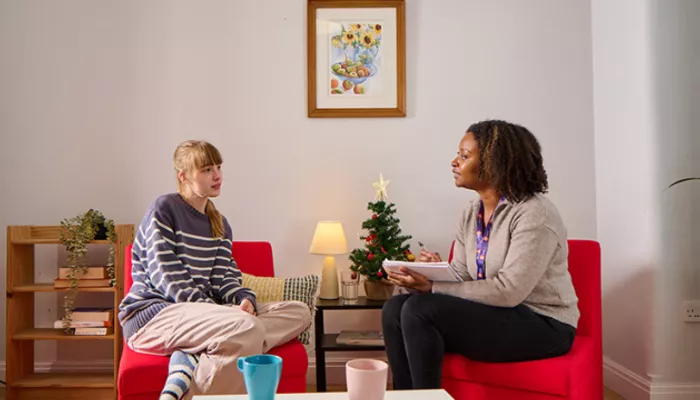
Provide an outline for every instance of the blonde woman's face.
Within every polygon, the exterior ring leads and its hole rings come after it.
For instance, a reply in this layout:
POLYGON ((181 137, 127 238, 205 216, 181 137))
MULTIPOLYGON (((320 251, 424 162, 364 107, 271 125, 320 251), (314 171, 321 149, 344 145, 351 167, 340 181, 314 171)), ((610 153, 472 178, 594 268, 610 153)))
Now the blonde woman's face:
POLYGON ((184 175, 184 183, 195 196, 203 198, 216 197, 220 195, 223 178, 221 164, 217 165, 207 166, 184 175))

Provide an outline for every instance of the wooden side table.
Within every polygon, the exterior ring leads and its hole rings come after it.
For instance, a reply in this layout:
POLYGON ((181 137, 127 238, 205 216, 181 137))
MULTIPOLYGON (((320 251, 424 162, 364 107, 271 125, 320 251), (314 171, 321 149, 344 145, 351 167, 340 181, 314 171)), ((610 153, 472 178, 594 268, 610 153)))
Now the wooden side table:
POLYGON ((339 334, 326 334, 324 324, 324 312, 336 310, 357 310, 380 309, 383 307, 385 300, 369 300, 365 297, 359 297, 356 303, 349 303, 341 299, 331 300, 317 299, 316 303, 315 324, 315 342, 316 364, 316 383, 318 392, 324 392, 327 390, 326 379, 326 365, 325 358, 326 352, 337 351, 379 351, 384 350, 384 345, 349 345, 337 344, 336 340, 339 334))

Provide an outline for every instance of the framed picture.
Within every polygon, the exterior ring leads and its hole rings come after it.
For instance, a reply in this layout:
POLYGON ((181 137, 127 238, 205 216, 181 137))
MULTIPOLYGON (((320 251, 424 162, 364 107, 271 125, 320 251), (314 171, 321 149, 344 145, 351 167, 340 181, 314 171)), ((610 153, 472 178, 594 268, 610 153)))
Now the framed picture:
POLYGON ((405 60, 405 4, 403 0, 307 0, 308 102, 308 117, 406 117, 405 60))

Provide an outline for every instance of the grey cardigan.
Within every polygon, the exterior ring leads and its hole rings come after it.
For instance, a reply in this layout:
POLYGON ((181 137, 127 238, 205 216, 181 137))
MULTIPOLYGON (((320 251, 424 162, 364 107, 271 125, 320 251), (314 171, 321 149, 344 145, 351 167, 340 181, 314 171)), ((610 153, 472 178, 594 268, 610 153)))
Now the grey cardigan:
POLYGON ((450 265, 465 282, 458 283, 444 282, 434 282, 432 292, 447 294, 493 306, 510 307, 523 304, 540 314, 549 316, 576 328, 579 318, 578 301, 568 269, 568 250, 566 229, 554 204, 544 195, 536 195, 525 201, 517 203, 502 201, 493 213, 493 222, 485 264, 486 280, 475 280, 477 272, 476 255, 476 224, 480 201, 476 199, 463 212, 457 228, 453 259, 450 265))

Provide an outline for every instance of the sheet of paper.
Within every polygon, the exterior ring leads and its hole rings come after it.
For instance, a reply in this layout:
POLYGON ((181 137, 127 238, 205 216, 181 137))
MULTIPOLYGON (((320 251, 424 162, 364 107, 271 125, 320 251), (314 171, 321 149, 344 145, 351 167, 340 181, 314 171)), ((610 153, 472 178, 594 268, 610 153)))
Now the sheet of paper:
POLYGON ((382 265, 386 271, 393 273, 400 273, 400 267, 405 267, 409 269, 425 276, 430 280, 438 282, 462 282, 462 280, 450 267, 448 262, 414 262, 390 260, 384 260, 382 265))

